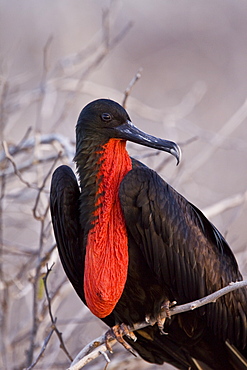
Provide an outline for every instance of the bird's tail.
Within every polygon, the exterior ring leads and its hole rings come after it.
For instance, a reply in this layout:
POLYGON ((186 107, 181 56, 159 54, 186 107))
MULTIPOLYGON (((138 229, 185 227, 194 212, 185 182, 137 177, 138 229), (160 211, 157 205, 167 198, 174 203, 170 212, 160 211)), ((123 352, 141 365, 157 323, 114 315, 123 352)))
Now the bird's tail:
POLYGON ((234 369, 241 370, 246 370, 247 368, 247 349, 242 353, 233 345, 231 345, 227 340, 225 343, 227 350, 229 358, 229 361, 232 365, 234 369))
POLYGON ((247 370, 247 349, 241 351, 227 341, 227 342, 220 341, 210 333, 206 333, 200 338, 194 341, 186 340, 181 334, 179 342, 176 336, 176 341, 172 339, 172 335, 162 335, 152 327, 148 327, 136 332, 137 340, 135 343, 128 340, 129 344, 136 350, 143 359, 151 363, 162 364, 166 361, 179 369, 184 370, 247 370))

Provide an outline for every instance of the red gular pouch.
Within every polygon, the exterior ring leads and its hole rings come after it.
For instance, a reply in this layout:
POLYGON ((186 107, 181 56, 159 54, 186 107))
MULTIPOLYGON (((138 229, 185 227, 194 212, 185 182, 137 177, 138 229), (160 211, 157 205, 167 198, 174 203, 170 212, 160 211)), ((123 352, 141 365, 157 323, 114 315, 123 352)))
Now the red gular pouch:
POLYGON ((131 159, 126 149, 126 141, 117 139, 110 139, 102 148, 102 153, 99 160, 100 169, 98 175, 99 183, 97 203, 97 207, 95 212, 96 220, 93 227, 88 233, 86 249, 84 283, 84 289, 87 305, 93 314, 100 318, 108 316, 113 310, 121 296, 124 288, 127 277, 128 263, 128 240, 125 222, 119 198, 119 187, 121 182, 125 176, 132 168, 131 159))

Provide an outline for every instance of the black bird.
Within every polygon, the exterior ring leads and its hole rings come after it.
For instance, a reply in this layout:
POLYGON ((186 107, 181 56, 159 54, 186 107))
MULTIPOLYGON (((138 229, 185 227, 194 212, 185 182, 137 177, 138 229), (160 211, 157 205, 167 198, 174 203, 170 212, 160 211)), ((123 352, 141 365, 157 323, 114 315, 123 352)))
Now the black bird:
POLYGON ((175 143, 148 135, 133 125, 125 109, 115 102, 107 99, 99 99, 88 104, 80 114, 76 128, 76 152, 75 159, 80 185, 69 166, 60 166, 53 174, 51 186, 51 214, 58 250, 65 271, 78 295, 94 314, 110 326, 125 324, 130 325, 150 318, 158 323, 135 332, 137 340, 126 339, 142 358, 150 362, 160 364, 167 362, 180 369, 246 369, 247 313, 247 289, 239 289, 195 311, 172 316, 170 320, 165 321, 164 330, 168 335, 161 335, 160 308, 173 301, 183 304, 207 295, 233 282, 242 280, 234 255, 224 238, 199 210, 171 187, 154 171, 129 156, 126 150, 126 140, 171 153, 179 162, 180 150, 175 143))

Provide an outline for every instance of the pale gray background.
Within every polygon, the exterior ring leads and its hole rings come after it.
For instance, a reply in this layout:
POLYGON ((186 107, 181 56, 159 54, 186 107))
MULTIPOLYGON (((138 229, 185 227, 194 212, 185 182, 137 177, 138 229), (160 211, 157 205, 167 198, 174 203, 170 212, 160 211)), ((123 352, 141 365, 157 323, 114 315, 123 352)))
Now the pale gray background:
MULTIPOLYGON (((247 2, 230 0, 153 0, 129 0, 112 2, 110 38, 114 37, 131 20, 134 24, 124 38, 85 79, 73 97, 65 118, 57 123, 69 90, 74 87, 86 65, 90 65, 90 59, 85 55, 78 67, 74 58, 79 52, 95 42, 99 44, 102 30, 102 10, 109 6, 109 1, 101 0, 42 0, 0 0, 0 59, 1 83, 8 81, 8 98, 4 100, 5 112, 9 110, 2 136, 8 143, 20 141, 29 126, 36 127, 42 134, 56 132, 74 139, 74 127, 81 108, 92 99, 107 97, 122 102, 123 92, 139 68, 143 68, 142 77, 133 90, 127 104, 127 109, 135 124, 149 133, 183 143, 196 136, 195 141, 182 147, 183 153, 182 164, 177 168, 173 160, 158 172, 188 199, 202 209, 206 209, 218 202, 236 195, 245 193, 247 189, 247 134, 246 109, 243 105, 247 95, 247 2), (48 72, 44 83, 45 99, 40 103, 35 101, 35 94, 40 91, 43 67, 43 48, 50 36, 54 37, 48 49, 48 72), (65 64, 66 74, 58 66, 59 62, 65 64), (228 124, 233 129, 230 134, 223 128, 228 124), (240 116, 238 128, 233 128, 240 116), (209 150, 210 155, 203 160, 204 156, 209 150), (72 63, 70 74, 68 63, 72 63)), ((105 331, 103 324, 86 311, 69 284, 65 284, 53 307, 65 341, 74 357, 81 347, 105 331)), ((4 241, 6 246, 35 250, 38 246, 39 226, 32 218, 33 191, 26 188, 20 193, 14 185, 8 187, 9 194, 4 205, 4 241)), ((14 337, 23 330, 27 336, 30 324, 32 296, 29 281, 31 272, 22 277, 23 286, 16 287, 6 330, 9 369, 18 369, 23 360, 26 344, 14 346, 14 337)), ((210 218, 227 238, 238 259, 242 271, 246 276, 246 241, 247 237, 246 216, 247 210, 246 201, 239 205, 210 218)), ((69 364, 54 338, 36 369, 63 369, 69 364)), ((135 359, 121 352, 127 363, 115 367, 114 362, 119 360, 120 355, 116 354, 108 368, 134 369, 138 367, 142 369, 170 368, 169 366, 157 367, 135 359)), ((64 277, 55 252, 50 261, 57 261, 49 280, 51 286, 64 277)), ((11 281, 19 260, 5 256, 5 273, 11 281)), ((157 157, 148 157, 145 163, 156 169, 168 155, 162 153, 157 157)), ((152 152, 132 144, 128 147, 133 156, 152 152)), ((92 363, 87 368, 94 369, 103 369, 103 359, 101 365, 92 363)), ((39 332, 39 347, 45 336, 45 328, 39 332)), ((49 327, 48 319, 45 327, 49 327)))

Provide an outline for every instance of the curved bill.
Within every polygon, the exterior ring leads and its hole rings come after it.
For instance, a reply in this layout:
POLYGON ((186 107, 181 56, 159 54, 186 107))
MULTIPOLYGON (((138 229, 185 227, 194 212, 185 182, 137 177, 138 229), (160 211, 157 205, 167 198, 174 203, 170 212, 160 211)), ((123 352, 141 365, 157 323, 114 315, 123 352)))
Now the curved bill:
POLYGON ((137 128, 131 121, 127 121, 127 122, 119 126, 112 128, 114 131, 114 137, 116 138, 123 139, 156 149, 160 150, 165 151, 171 154, 175 157, 177 161, 177 165, 179 164, 181 157, 181 151, 178 145, 174 142, 155 137, 144 132, 137 128))

